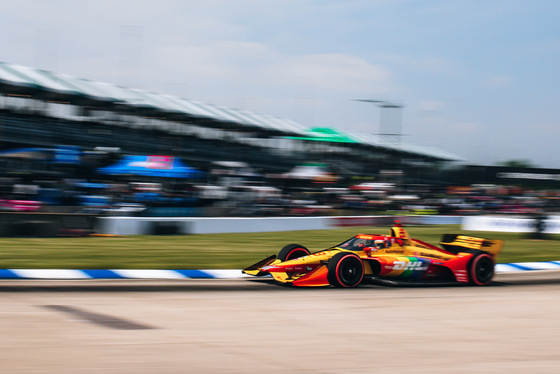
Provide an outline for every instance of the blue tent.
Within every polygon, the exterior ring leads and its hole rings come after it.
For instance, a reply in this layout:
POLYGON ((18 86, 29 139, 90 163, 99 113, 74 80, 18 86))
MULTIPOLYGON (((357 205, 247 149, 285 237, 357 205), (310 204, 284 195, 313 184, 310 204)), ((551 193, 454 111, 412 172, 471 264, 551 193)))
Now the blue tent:
POLYGON ((113 165, 97 169, 97 173, 111 175, 136 175, 154 177, 187 178, 198 178, 202 177, 204 173, 186 165, 178 158, 171 156, 145 156, 127 155, 113 165))

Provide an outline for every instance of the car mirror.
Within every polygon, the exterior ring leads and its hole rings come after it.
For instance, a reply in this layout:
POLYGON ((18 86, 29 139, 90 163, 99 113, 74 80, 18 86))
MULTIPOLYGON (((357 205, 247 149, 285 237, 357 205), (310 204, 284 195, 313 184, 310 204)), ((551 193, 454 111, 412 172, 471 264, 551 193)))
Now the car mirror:
POLYGON ((376 248, 372 247, 364 247, 363 249, 366 253, 368 256, 369 257, 372 251, 378 250, 376 248))

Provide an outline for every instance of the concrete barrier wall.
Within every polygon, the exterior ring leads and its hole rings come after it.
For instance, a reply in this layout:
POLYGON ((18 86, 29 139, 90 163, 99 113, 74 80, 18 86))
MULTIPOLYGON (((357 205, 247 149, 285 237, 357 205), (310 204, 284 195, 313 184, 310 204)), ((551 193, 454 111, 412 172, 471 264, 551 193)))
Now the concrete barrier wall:
POLYGON ((223 218, 189 217, 182 218, 168 217, 157 218, 149 217, 100 217, 98 221, 97 232, 102 234, 121 235, 143 235, 166 234, 197 234, 220 233, 238 233, 307 230, 319 230, 332 228, 329 217, 296 217, 262 218, 223 218))
POLYGON ((260 232, 286 231, 299 230, 322 230, 330 228, 328 217, 279 217, 277 218, 203 218, 191 220, 191 233, 201 234, 206 233, 218 233, 222 232, 237 233, 260 232))
POLYGON ((80 236, 89 234, 93 231, 97 215, 93 214, 65 213, 29 212, 0 212, 0 237, 47 237, 70 236, 80 236))
POLYGON ((387 225, 393 223, 395 219, 400 221, 401 217, 389 216, 336 216, 332 217, 329 217, 329 222, 330 228, 335 227, 344 227, 367 226, 374 226, 387 225))
POLYGON ((402 217, 402 222, 406 224, 431 225, 438 225, 457 224, 457 225, 461 224, 464 217, 462 216, 456 216, 434 215, 420 215, 416 216, 410 216, 402 217))
POLYGON ((444 216, 437 218, 433 216, 403 217, 386 216, 331 216, 327 217, 241 217, 232 218, 208 217, 99 217, 96 232, 103 234, 116 235, 198 234, 219 233, 240 233, 286 231, 309 230, 321 230, 339 227, 366 226, 387 226, 392 224, 395 219, 411 224, 454 224, 459 223, 460 217, 444 216))

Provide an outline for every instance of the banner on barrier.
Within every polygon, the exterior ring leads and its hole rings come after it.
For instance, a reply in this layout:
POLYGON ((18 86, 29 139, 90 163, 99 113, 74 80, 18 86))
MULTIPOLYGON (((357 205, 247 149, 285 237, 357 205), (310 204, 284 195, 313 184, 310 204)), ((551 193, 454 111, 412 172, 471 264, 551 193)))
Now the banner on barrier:
POLYGON ((463 217, 462 224, 462 229, 472 231, 486 231, 503 232, 526 233, 532 233, 538 230, 546 234, 560 234, 560 217, 556 216, 549 216, 542 219, 532 218, 520 218, 491 216, 469 216, 463 217))

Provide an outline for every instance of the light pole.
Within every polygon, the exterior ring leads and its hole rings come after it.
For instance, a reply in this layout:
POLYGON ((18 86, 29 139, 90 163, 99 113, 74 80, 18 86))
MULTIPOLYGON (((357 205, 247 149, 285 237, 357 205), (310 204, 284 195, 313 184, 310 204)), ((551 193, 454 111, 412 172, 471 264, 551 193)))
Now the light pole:
POLYGON ((394 143, 400 144, 402 136, 402 109, 405 105, 382 100, 370 99, 354 99, 353 101, 372 103, 381 108, 380 112, 379 131, 376 135, 383 136, 385 139, 394 143))
MULTIPOLYGON (((402 131, 402 109, 405 105, 382 100, 370 99, 353 99, 356 101, 371 103, 379 107, 380 109, 379 133, 377 135, 386 141, 397 145, 401 145, 402 131)), ((383 170, 379 170, 381 180, 385 179, 394 181, 397 189, 400 189, 403 183, 404 174, 401 157, 396 157, 391 159, 384 165, 389 169, 383 170)))

